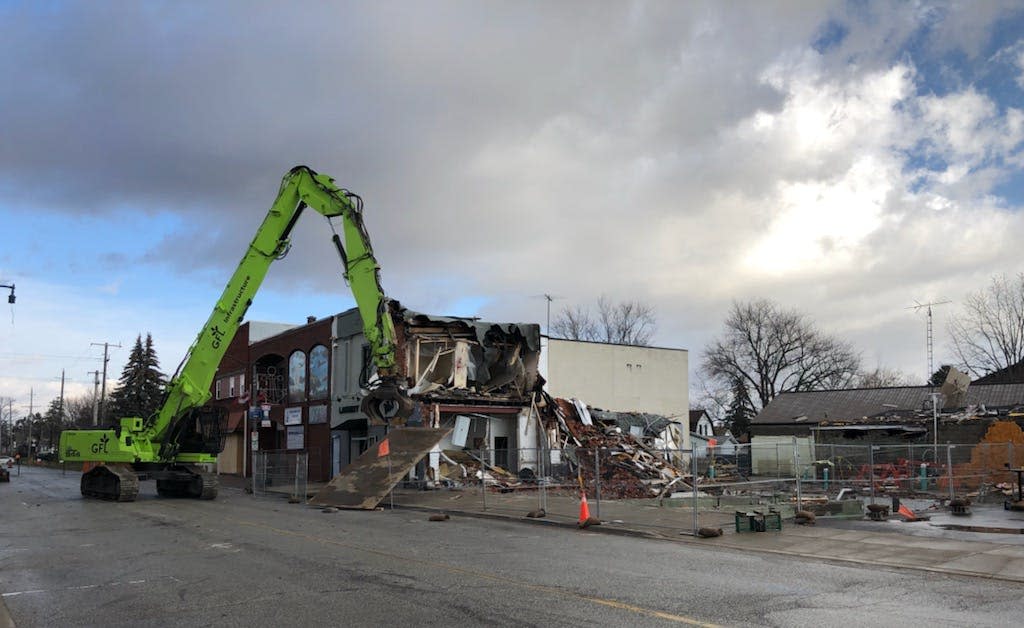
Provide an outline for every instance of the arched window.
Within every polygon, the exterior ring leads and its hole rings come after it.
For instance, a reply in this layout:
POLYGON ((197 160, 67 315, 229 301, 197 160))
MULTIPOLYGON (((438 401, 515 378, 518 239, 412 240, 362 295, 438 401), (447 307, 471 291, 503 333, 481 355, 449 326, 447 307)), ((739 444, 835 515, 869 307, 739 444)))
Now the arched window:
POLYGON ((293 352, 289 358, 288 381, 288 400, 291 402, 305 401, 306 385, 306 356, 304 352, 300 351, 293 352))
POLYGON ((309 395, 310 399, 314 400, 325 399, 328 395, 328 351, 326 347, 322 345, 317 345, 310 351, 309 360, 309 395))

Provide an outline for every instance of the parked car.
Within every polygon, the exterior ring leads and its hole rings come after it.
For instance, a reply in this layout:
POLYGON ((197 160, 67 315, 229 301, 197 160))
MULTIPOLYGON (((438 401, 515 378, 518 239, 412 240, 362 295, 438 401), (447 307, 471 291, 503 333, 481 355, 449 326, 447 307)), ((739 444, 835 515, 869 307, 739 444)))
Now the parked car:
POLYGON ((7 467, 13 467, 15 462, 13 457, 4 455, 5 456, 0 456, 0 466, 7 467))
POLYGON ((36 459, 44 462, 51 462, 57 460, 57 456, 56 452, 50 451, 38 453, 36 459))

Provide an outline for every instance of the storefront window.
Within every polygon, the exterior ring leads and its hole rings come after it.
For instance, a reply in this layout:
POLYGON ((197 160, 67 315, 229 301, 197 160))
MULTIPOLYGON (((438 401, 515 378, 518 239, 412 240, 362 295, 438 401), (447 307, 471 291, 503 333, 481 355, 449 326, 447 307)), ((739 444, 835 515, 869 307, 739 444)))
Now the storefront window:
POLYGON ((304 352, 300 351, 293 352, 289 358, 288 397, 289 402, 297 402, 305 400, 306 382, 306 356, 304 352))
POLYGON ((309 357, 309 393, 310 399, 325 399, 328 395, 328 351, 326 347, 322 345, 318 345, 311 350, 309 357))

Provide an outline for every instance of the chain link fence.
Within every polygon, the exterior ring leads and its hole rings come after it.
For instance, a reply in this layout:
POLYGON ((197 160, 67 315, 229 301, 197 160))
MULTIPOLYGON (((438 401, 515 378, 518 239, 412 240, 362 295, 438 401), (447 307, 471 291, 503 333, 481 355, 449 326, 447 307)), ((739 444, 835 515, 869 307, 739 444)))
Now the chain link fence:
POLYGON ((308 498, 308 470, 310 462, 310 451, 267 450, 253 452, 253 464, 252 491, 254 495, 263 496, 270 494, 286 495, 305 504, 308 498))
POLYGON ((820 517, 864 517, 867 504, 894 498, 925 500, 943 505, 955 497, 969 497, 975 504, 998 504, 1017 495, 1017 475, 1008 469, 1024 467, 1024 446, 1007 443, 968 445, 858 445, 816 444, 805 438, 766 445, 740 445, 702 450, 657 450, 629 447, 437 451, 431 453, 398 484, 382 505, 423 507, 437 510, 475 511, 517 516, 538 515, 563 522, 578 521, 587 512, 607 526, 620 526, 669 535, 696 534, 702 528, 737 529, 742 515, 773 513, 786 520, 800 510, 808 510, 820 517))

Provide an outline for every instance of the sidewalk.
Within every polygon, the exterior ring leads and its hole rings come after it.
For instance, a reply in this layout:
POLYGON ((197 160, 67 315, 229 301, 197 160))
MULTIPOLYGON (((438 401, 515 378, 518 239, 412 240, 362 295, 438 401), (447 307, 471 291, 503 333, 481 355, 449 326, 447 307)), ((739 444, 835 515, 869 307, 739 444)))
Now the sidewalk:
MULTIPOLYGON (((951 520, 947 515, 936 515, 931 522, 904 523, 897 518, 883 522, 819 518, 816 526, 799 526, 785 519, 781 531, 736 534, 732 512, 700 512, 698 526, 722 528, 724 536, 705 539, 693 537, 693 512, 687 508, 663 507, 641 501, 604 501, 590 506, 591 515, 597 516, 599 507, 602 524, 588 528, 585 533, 621 534, 742 551, 775 554, 875 567, 917 570, 951 575, 987 578, 1024 583, 1024 514, 978 509, 972 517, 956 519, 956 523, 988 525, 996 522, 1005 530, 1021 530, 1016 534, 990 533, 950 530, 934 526, 951 520)), ((537 525, 553 525, 575 529, 579 503, 577 498, 554 494, 547 495, 547 516, 537 519, 524 516, 538 505, 538 496, 530 493, 502 495, 477 491, 426 491, 396 490, 393 498, 394 508, 440 511, 453 515, 514 521, 537 525)), ((240 478, 221 475, 222 486, 245 488, 240 478)), ((388 508, 392 500, 387 499, 381 505, 388 508)))
MULTIPOLYGON (((917 570, 954 575, 989 578, 1024 583, 1024 532, 1024 513, 1003 512, 1001 508, 977 509, 972 517, 954 519, 960 524, 975 523, 986 526, 993 522, 1020 530, 1017 534, 962 532, 932 526, 953 520, 947 515, 935 515, 932 522, 905 523, 897 517, 885 522, 820 518, 815 526, 798 526, 790 519, 783 522, 783 530, 758 533, 735 533, 733 512, 700 512, 698 526, 721 527, 724 536, 705 539, 692 537, 693 515, 690 509, 619 501, 603 501, 600 506, 602 525, 588 528, 588 532, 627 534, 735 550, 777 554, 879 567, 917 570)), ((548 515, 543 519, 526 518, 524 514, 536 507, 537 497, 531 496, 510 500, 489 495, 486 509, 482 507, 482 500, 454 499, 458 493, 443 491, 398 491, 394 498, 396 507, 445 511, 449 514, 503 519, 575 528, 579 502, 574 497, 548 496, 548 515)), ((597 515, 593 503, 590 514, 597 515)))

